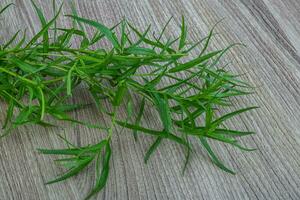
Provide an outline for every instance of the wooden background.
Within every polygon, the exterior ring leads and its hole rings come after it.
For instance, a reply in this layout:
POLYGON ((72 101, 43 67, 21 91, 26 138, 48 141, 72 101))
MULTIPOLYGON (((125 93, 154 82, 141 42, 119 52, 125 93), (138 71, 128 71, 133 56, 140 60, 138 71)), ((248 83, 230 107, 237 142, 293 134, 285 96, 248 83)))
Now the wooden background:
MULTIPOLYGON (((171 35, 179 32, 180 16, 184 14, 190 30, 190 40, 196 41, 205 36, 215 23, 225 17, 223 21, 217 28, 218 35, 212 44, 212 48, 221 48, 233 42, 244 42, 248 48, 234 48, 227 54, 226 61, 232 61, 231 70, 237 73, 245 73, 244 79, 257 86, 256 93, 246 98, 234 99, 237 105, 259 105, 261 108, 242 115, 230 124, 237 128, 247 128, 258 133, 242 141, 248 146, 257 147, 258 151, 245 153, 219 143, 213 145, 222 159, 237 172, 235 176, 225 173, 214 166, 209 160, 203 149, 197 146, 185 175, 181 175, 184 155, 182 149, 171 142, 164 143, 146 166, 143 162, 143 156, 153 138, 141 137, 135 144, 130 131, 116 129, 113 142, 113 152, 110 177, 106 188, 98 194, 97 199, 170 199, 174 200, 195 199, 300 199, 300 55, 300 0, 147 0, 75 0, 80 16, 98 20, 107 25, 115 24, 124 16, 133 22, 143 30, 150 22, 158 32, 170 17, 175 16, 167 33, 171 35)), ((82 199, 92 187, 94 179, 91 169, 63 183, 46 186, 43 183, 61 172, 57 166, 53 165, 51 157, 39 155, 35 149, 39 147, 63 147, 62 142, 58 141, 55 133, 64 131, 56 129, 46 129, 36 126, 24 126, 8 137, 0 141, 0 200, 14 199, 39 200, 47 199, 70 200, 82 199)), ((18 29, 27 28, 29 36, 39 29, 39 22, 29 0, 1 0, 1 7, 12 1, 16 6, 10 9, 1 16, 0 29, 1 40, 13 35, 18 29)), ((92 143, 101 137, 97 131, 78 126, 67 126, 64 130, 70 139, 80 145, 92 143)), ((106 121, 94 111, 94 106, 74 113, 78 119, 88 118, 91 122, 106 121)), ((38 0, 38 4, 42 6, 50 19, 52 15, 51 0, 38 0)), ((158 122, 154 116, 145 116, 143 120, 144 125, 154 125, 158 122)), ((92 101, 83 91, 77 91, 81 94, 73 101, 92 101)), ((2 101, 0 111, 0 120, 3 120, 6 106, 2 101)), ((70 5, 66 0, 63 13, 70 13, 70 5)), ((70 24, 62 16, 60 24, 70 24)))

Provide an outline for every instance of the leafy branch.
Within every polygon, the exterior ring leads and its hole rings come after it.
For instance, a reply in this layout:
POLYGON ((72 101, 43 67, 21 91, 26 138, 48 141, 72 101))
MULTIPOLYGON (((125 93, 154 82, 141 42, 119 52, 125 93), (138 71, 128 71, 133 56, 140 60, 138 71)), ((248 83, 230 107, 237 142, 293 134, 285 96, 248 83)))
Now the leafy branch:
MULTIPOLYGON (((48 155, 64 156, 54 162, 66 168, 66 172, 46 184, 51 184, 73 177, 95 162, 97 175, 95 186, 86 197, 87 200, 105 187, 109 174, 109 164, 112 151, 110 142, 113 137, 115 125, 132 130, 135 141, 141 133, 151 135, 155 140, 149 147, 144 159, 146 163, 165 139, 175 142, 187 149, 186 160, 183 168, 186 169, 192 148, 190 138, 196 138, 206 150, 212 161, 222 170, 234 174, 233 170, 225 166, 212 149, 208 141, 219 141, 247 151, 253 150, 239 144, 237 137, 247 136, 254 133, 247 131, 233 130, 226 128, 225 121, 257 107, 245 107, 218 117, 217 112, 224 107, 232 106, 231 98, 252 93, 252 88, 248 83, 243 81, 220 65, 220 59, 233 47, 241 44, 234 44, 219 50, 207 51, 213 35, 213 28, 207 37, 196 43, 188 42, 188 32, 184 17, 182 17, 181 32, 178 37, 165 40, 164 33, 171 18, 158 36, 149 36, 150 26, 143 32, 125 19, 112 27, 107 27, 99 22, 79 17, 73 6, 72 15, 65 15, 74 22, 72 27, 58 27, 56 22, 62 9, 62 5, 57 9, 54 1, 54 17, 48 21, 40 8, 32 1, 36 13, 40 20, 41 30, 27 42, 25 30, 22 37, 18 40, 21 30, 0 46, 0 97, 8 106, 4 123, 2 137, 11 133, 13 129, 26 124, 35 124, 45 126, 57 126, 48 122, 49 117, 61 121, 66 121, 98 129, 108 135, 104 138, 92 145, 62 149, 37 149, 40 153, 48 155), (93 124, 71 118, 68 113, 90 105, 85 103, 73 104, 68 103, 76 89, 79 85, 84 85, 86 90, 90 93, 99 112, 112 119, 109 127, 101 124, 93 124), (156 108, 162 126, 156 129, 144 128, 141 124, 146 108, 156 108), (134 114, 132 95, 137 96, 142 102, 135 117, 134 114), (96 31, 91 38, 84 30, 84 26, 92 26, 96 31), (121 106, 126 106, 127 114, 126 119, 121 118, 118 111, 121 106), (104 40, 110 42, 111 47, 107 46, 95 49, 95 45, 104 40), (112 111, 107 110, 103 105, 103 101, 109 101, 112 111), (195 58, 190 57, 192 51, 198 52, 199 47, 203 47, 195 58), (74 38, 80 38, 79 46, 71 43, 74 38)), ((0 10, 1 15, 11 4, 0 10)))

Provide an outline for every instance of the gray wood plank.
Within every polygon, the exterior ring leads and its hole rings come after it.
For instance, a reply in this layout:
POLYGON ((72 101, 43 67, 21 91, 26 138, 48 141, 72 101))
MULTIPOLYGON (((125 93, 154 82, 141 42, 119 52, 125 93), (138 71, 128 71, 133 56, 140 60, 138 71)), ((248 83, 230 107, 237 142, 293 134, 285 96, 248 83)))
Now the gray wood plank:
MULTIPOLYGON (((174 16, 174 20, 166 34, 172 35, 178 33, 181 15, 185 15, 190 31, 190 39, 196 41, 206 35, 211 27, 220 19, 225 18, 217 28, 218 35, 212 43, 212 48, 221 48, 233 42, 244 42, 248 48, 235 48, 228 53, 224 61, 232 61, 231 70, 238 73, 245 73, 243 78, 257 86, 256 93, 246 98, 235 99, 236 106, 251 105, 259 105, 261 108, 241 116, 229 124, 234 127, 255 130, 257 134, 249 137, 242 142, 247 145, 257 147, 257 151, 245 153, 221 144, 212 145, 228 165, 236 169, 237 176, 226 174, 214 166, 200 147, 196 149, 185 175, 181 175, 184 157, 183 150, 177 145, 167 141, 145 166, 143 162, 143 156, 148 146, 153 139, 149 137, 142 137, 135 143, 129 131, 117 128, 114 133, 111 172, 108 183, 104 190, 98 194, 97 199, 244 199, 300 199, 300 193, 300 62, 300 4, 298 0, 206 0, 202 1, 194 0, 116 0, 106 1, 102 0, 80 1, 75 1, 80 16, 98 20, 108 25, 113 25, 124 16, 142 29, 151 23, 158 32, 170 16, 174 16)), ((55 133, 65 131, 70 139, 80 145, 96 142, 102 134, 86 127, 65 125, 66 129, 46 129, 35 126, 24 126, 0 141, 0 199, 81 199, 93 186, 93 176, 89 170, 63 183, 46 186, 42 183, 59 173, 60 169, 51 164, 51 158, 39 155, 35 149, 39 147, 62 147, 63 143, 57 140, 55 133)), ((13 1, 16 6, 8 10, 0 21, 0 34, 4 39, 13 34, 20 28, 27 28, 29 35, 37 31, 40 25, 29 0, 1 0, 1 6, 13 1)), ((102 121, 109 123, 107 119, 95 112, 95 107, 86 108, 73 114, 79 119, 87 119, 93 122, 102 121)), ((52 14, 50 0, 38 1, 45 10, 49 19, 52 14)), ((143 118, 144 125, 154 126, 158 123, 154 115, 143 118)), ((87 102, 92 100, 84 90, 80 90, 76 96, 84 97, 87 102)), ((70 13, 69 1, 64 1, 63 14, 70 13)), ((1 102, 0 120, 3 120, 6 105, 1 102)), ((58 23, 67 26, 70 22, 62 17, 58 23)), ((73 102, 82 100, 78 98, 73 102)))

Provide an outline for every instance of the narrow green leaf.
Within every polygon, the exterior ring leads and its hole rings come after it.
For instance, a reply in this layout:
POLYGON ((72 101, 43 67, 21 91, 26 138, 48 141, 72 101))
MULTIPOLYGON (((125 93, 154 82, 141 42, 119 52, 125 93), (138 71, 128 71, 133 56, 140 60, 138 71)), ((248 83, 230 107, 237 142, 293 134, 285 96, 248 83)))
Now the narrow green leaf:
POLYGON ((78 62, 75 62, 74 64, 68 72, 66 80, 67 84, 67 95, 70 96, 72 95, 72 73, 75 69, 77 65, 78 62))
MULTIPOLYGON (((57 39, 57 23, 55 20, 54 25, 54 43, 56 43, 57 39)), ((56 0, 52 0, 53 15, 55 16, 56 10, 56 0)))
POLYGON ((126 43, 128 40, 127 41, 126 31, 127 23, 126 25, 126 21, 124 18, 121 22, 121 44, 120 44, 122 51, 125 47, 126 43))
MULTIPOLYGON (((136 118, 135 123, 134 125, 137 126, 139 126, 140 122, 141 122, 142 116, 144 112, 145 102, 145 98, 143 98, 141 104, 138 114, 136 118)), ((137 140, 137 130, 135 130, 137 129, 133 130, 133 135, 136 142, 137 140)))
POLYGON ((41 122, 43 119, 45 114, 46 104, 44 93, 41 87, 36 88, 38 89, 39 93, 39 101, 41 109, 40 118, 41 122))
POLYGON ((130 120, 133 114, 133 103, 131 98, 130 97, 127 103, 127 108, 126 106, 127 110, 127 120, 130 120))
POLYGON ((234 174, 236 173, 234 172, 230 169, 225 166, 218 158, 212 150, 210 146, 205 138, 201 136, 199 136, 200 141, 201 143, 207 151, 212 161, 221 169, 229 173, 234 174))
MULTIPOLYGON (((137 30, 134 26, 129 23, 128 22, 129 27, 138 35, 136 36, 139 36, 141 40, 147 44, 149 44, 149 45, 163 49, 164 49, 165 46, 159 42, 156 42, 146 38, 145 35, 144 35, 137 30)), ((171 53, 175 53, 176 51, 170 48, 167 48, 167 51, 171 53)))
POLYGON ((222 134, 234 136, 243 136, 247 135, 254 134, 254 132, 242 131, 233 130, 227 129, 216 129, 213 131, 217 134, 222 134))
POLYGON ((173 18, 173 16, 171 16, 167 22, 165 24, 161 32, 160 33, 158 39, 157 37, 157 41, 160 41, 164 34, 167 27, 170 23, 173 18))
POLYGON ((178 49, 180 50, 185 46, 186 42, 187 29, 185 28, 187 28, 185 24, 184 16, 182 16, 181 28, 181 32, 179 44, 179 48, 178 49))
MULTIPOLYGON (((72 11, 72 15, 75 16, 79 17, 78 16, 78 14, 76 8, 75 2, 71 0, 70 2, 70 6, 72 11)), ((74 19, 73 24, 74 27, 76 27, 76 21, 77 23, 82 31, 83 30, 84 30, 83 26, 80 21, 78 21, 74 19)))
MULTIPOLYGON (((99 41, 100 40, 105 36, 101 31, 97 31, 94 35, 90 41, 90 45, 92 45, 99 41)), ((111 32, 112 31, 121 23, 119 23, 110 28, 111 32)))
POLYGON ((256 106, 252 106, 254 107, 250 107, 238 110, 235 111, 227 114, 219 118, 212 122, 213 125, 216 126, 217 126, 224 121, 237 115, 244 112, 254 109, 259 108, 256 106))
POLYGON ((92 158, 90 157, 84 159, 79 162, 78 162, 77 166, 72 168, 62 175, 57 178, 53 180, 49 181, 46 183, 44 184, 51 184, 68 179, 69 178, 76 175, 84 169, 92 160, 92 158))
POLYGON ((185 170, 186 171, 188 163, 189 163, 191 148, 191 147, 188 141, 189 140, 186 141, 187 147, 187 152, 185 158, 185 162, 182 170, 182 174, 184 174, 185 170))
POLYGON ((98 23, 98 22, 87 19, 82 18, 77 16, 69 15, 65 15, 72 18, 79 22, 82 22, 90 25, 96 28, 106 36, 108 40, 112 43, 115 48, 118 49, 120 48, 120 45, 114 33, 108 28, 102 24, 98 23))
POLYGON ((14 41, 15 41, 16 38, 20 32, 21 31, 17 31, 9 41, 5 44, 4 44, 2 48, 5 49, 14 41))
POLYGON ((113 101, 113 105, 115 106, 119 106, 121 103, 125 94, 126 94, 127 88, 126 83, 124 82, 120 82, 120 84, 119 85, 113 101))
POLYGON ((8 124, 12 121, 13 113, 15 105, 15 102, 11 99, 10 98, 8 109, 7 109, 5 121, 2 128, 3 129, 7 128, 8 124))
POLYGON ((157 108, 158 111, 162 122, 165 130, 166 132, 170 132, 172 127, 172 122, 169 108, 168 101, 168 100, 165 94, 162 99, 157 93, 154 93, 153 95, 157 108))
POLYGON ((173 68, 169 70, 169 73, 173 73, 186 70, 196 66, 196 65, 200 64, 205 61, 213 57, 222 52, 221 50, 217 50, 219 51, 214 51, 207 54, 199 57, 186 63, 179 65, 178 66, 173 68))
POLYGON ((22 109, 14 121, 13 124, 18 125, 24 124, 29 122, 30 120, 29 118, 32 112, 33 111, 28 108, 30 107, 25 107, 27 108, 22 109))
POLYGON ((80 149, 75 148, 73 149, 42 149, 38 148, 37 150, 39 150, 37 151, 43 154, 47 154, 60 155, 78 155, 83 151, 80 149))
POLYGON ((155 141, 150 147, 148 151, 147 150, 145 157, 144 156, 144 161, 146 164, 149 159, 152 153, 156 150, 160 143, 161 143, 162 139, 161 137, 158 137, 155 141))
POLYGON ((74 111, 78 109, 84 108, 92 104, 90 103, 86 104, 72 104, 56 105, 55 107, 56 109, 63 112, 74 111))
POLYGON ((1 14, 7 9, 11 6, 15 4, 11 3, 5 6, 5 7, 0 10, 0 14, 1 14))
POLYGON ((125 53, 139 55, 151 56, 155 56, 156 54, 157 53, 153 50, 148 48, 138 47, 129 47, 131 48, 127 48, 125 52, 125 53))
MULTIPOLYGON (((37 6, 34 2, 34 0, 31 0, 31 4, 32 3, 35 10, 40 20, 42 27, 45 27, 47 24, 47 22, 44 16, 42 11, 37 6)), ((43 46, 44 52, 48 52, 49 44, 49 37, 48 30, 46 30, 43 34, 43 46)))
POLYGON ((106 184, 109 174, 109 165, 111 154, 111 149, 109 141, 106 145, 106 149, 103 161, 103 164, 100 176, 98 177, 97 178, 95 187, 92 190, 85 198, 85 200, 87 200, 91 198, 94 195, 103 189, 106 184))
POLYGON ((31 65, 17 58, 11 58, 10 61, 11 62, 17 65, 19 68, 25 72, 30 73, 35 73, 37 69, 38 68, 34 67, 31 65))
POLYGON ((215 28, 223 19, 222 19, 218 21, 213 27, 210 31, 208 36, 206 37, 206 41, 204 46, 200 54, 200 56, 204 54, 204 53, 207 49, 210 41, 213 35, 213 32, 215 28))
POLYGON ((139 35, 139 40, 135 43, 132 45, 130 46, 133 47, 137 47, 138 46, 143 42, 147 35, 150 30, 151 26, 152 25, 149 25, 146 30, 145 30, 143 34, 139 34, 138 37, 139 35))
POLYGON ((155 135, 157 136, 161 135, 162 132, 160 131, 153 130, 149 129, 136 125, 120 121, 117 120, 116 123, 121 126, 135 131, 138 132, 138 131, 146 133, 151 135, 155 135))
POLYGON ((23 34, 23 37, 21 39, 16 45, 14 48, 15 50, 21 48, 24 43, 26 39, 26 28, 23 34))
POLYGON ((62 4, 59 9, 57 14, 56 14, 52 20, 51 20, 44 26, 43 27, 28 43, 25 47, 26 50, 28 48, 37 41, 41 36, 45 34, 45 32, 47 32, 50 26, 52 26, 54 22, 55 22, 61 11, 62 7, 62 4))

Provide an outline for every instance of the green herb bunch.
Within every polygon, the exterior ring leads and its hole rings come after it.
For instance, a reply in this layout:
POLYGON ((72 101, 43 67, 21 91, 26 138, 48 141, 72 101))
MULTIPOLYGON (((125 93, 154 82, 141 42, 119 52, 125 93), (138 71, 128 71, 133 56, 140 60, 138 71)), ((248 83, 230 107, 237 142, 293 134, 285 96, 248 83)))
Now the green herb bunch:
MULTIPOLYGON (((224 122, 232 117, 257 107, 247 107, 219 116, 218 111, 223 107, 232 106, 231 97, 250 94, 252 88, 249 84, 240 80, 238 76, 226 71, 224 66, 220 66, 220 59, 230 48, 238 44, 231 45, 221 50, 207 51, 213 35, 213 29, 209 32, 208 36, 196 43, 187 42, 187 27, 182 17, 181 34, 176 38, 163 41, 163 36, 169 21, 158 36, 149 36, 150 26, 145 31, 141 32, 132 24, 124 19, 110 29, 99 22, 79 17, 74 8, 72 15, 65 16, 73 20, 73 27, 67 28, 58 28, 56 22, 60 13, 62 5, 55 11, 55 15, 51 20, 47 20, 38 6, 32 1, 42 26, 39 32, 27 41, 25 32, 21 39, 17 41, 20 31, 0 46, 0 97, 8 106, 4 123, 2 137, 11 133, 13 129, 26 124, 36 124, 44 126, 56 126, 48 121, 49 117, 98 129, 106 133, 106 137, 94 144, 82 147, 73 146, 63 149, 38 149, 39 153, 64 156, 54 161, 66 168, 66 172, 60 176, 46 183, 48 184, 58 182, 76 175, 82 171, 94 161, 96 165, 96 182, 94 187, 86 197, 88 199, 101 190, 106 184, 109 174, 109 166, 112 150, 111 142, 116 125, 132 130, 135 139, 142 133, 153 136, 154 140, 145 156, 145 163, 163 140, 170 140, 179 144, 186 149, 186 160, 184 164, 184 169, 186 168, 192 148, 190 139, 196 139, 204 147, 214 164, 225 171, 234 174, 232 170, 224 165, 210 147, 208 139, 229 144, 246 151, 253 150, 241 146, 236 138, 254 133, 252 132, 227 129, 224 122), (99 112, 111 118, 111 123, 108 127, 100 124, 93 124, 71 118, 69 112, 85 107, 87 104, 69 104, 73 91, 82 85, 90 93, 99 112), (160 129, 152 129, 141 126, 141 120, 147 107, 152 107, 156 109, 162 125, 160 129), (135 115, 133 106, 133 95, 140 99, 141 103, 135 115), (91 38, 85 31, 84 26, 91 26, 97 31, 91 38), (93 45, 98 44, 103 40, 107 41, 112 45, 94 49, 93 45), (126 107, 127 115, 125 119, 119 117, 120 106, 126 107), (196 57, 191 58, 191 51, 196 49, 200 46, 201 50, 196 57), (79 47, 73 47, 72 42, 75 37, 80 39, 79 47), (106 109, 103 105, 103 101, 109 101, 111 109, 106 109)), ((1 13, 10 6, 2 8, 1 13)))

